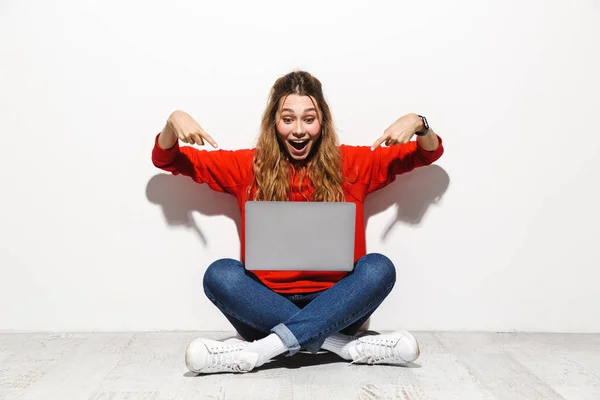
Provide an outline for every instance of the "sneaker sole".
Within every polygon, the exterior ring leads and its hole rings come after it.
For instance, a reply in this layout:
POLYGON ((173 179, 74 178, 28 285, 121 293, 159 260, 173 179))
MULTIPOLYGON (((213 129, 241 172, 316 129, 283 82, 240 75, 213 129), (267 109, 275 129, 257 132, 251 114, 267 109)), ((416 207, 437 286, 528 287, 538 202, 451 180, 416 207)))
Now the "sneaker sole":
POLYGON ((320 350, 316 353, 313 353, 309 351, 305 350, 301 350, 297 353, 312 355, 317 355, 326 354, 330 352, 326 350, 320 350))

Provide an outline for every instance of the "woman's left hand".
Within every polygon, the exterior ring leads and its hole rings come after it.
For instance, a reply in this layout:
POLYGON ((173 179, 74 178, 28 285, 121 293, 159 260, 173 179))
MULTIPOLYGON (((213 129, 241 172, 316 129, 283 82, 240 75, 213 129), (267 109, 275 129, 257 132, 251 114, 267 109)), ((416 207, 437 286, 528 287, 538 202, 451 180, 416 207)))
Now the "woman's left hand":
POLYGON ((416 114, 412 113, 403 116, 400 118, 384 131, 384 135, 375 141, 370 150, 374 150, 383 143, 388 146, 408 143, 414 134, 422 128, 422 119, 416 114))

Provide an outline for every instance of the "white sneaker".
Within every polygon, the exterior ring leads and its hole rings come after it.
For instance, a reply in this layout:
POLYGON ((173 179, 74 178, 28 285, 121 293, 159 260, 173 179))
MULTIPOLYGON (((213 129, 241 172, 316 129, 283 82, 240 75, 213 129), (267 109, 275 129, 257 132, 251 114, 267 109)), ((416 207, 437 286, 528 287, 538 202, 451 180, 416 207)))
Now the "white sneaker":
POLYGON ((258 361, 258 354, 251 352, 244 352, 247 342, 236 341, 224 342, 200 338, 191 342, 186 351, 185 358, 186 367, 192 372, 197 373, 239 372, 247 372, 252 370, 258 361))
POLYGON ((357 339, 355 346, 350 347, 349 352, 353 360, 351 364, 357 363, 368 364, 390 364, 399 365, 408 363, 417 359, 420 354, 419 346, 414 336, 410 333, 406 331, 393 332, 395 333, 364 336, 357 339))
POLYGON ((233 343, 248 344, 250 343, 242 339, 235 337, 231 337, 233 338, 229 338, 222 341, 225 343, 233 343))

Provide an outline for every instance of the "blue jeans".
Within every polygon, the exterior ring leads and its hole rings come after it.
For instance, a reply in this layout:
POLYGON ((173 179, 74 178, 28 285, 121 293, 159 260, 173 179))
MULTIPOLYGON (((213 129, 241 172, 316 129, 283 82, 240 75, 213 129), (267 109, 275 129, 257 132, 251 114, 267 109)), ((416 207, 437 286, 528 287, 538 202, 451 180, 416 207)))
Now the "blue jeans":
POLYGON ((244 339, 250 341, 261 339, 272 332, 278 335, 289 351, 290 356, 303 349, 316 353, 327 337, 337 332, 353 336, 390 292, 395 284, 396 274, 394 265, 388 258, 380 254, 371 253, 364 256, 357 261, 353 271, 330 288, 316 293, 296 294, 278 294, 262 284, 256 276, 245 269, 241 262, 231 259, 221 259, 210 265, 204 276, 204 289, 207 296, 220 310, 244 339))

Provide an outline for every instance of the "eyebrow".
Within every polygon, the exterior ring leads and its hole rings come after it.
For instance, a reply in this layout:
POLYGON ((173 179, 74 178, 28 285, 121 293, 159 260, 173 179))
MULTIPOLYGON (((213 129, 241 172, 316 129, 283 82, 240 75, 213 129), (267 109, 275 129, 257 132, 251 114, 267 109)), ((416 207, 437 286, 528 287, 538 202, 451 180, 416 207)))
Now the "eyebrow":
MULTIPOLYGON (((294 110, 287 108, 283 108, 281 112, 289 112, 294 113, 294 110)), ((311 111, 315 111, 316 112, 315 108, 307 108, 309 109, 305 109, 303 113, 307 113, 311 111)))

